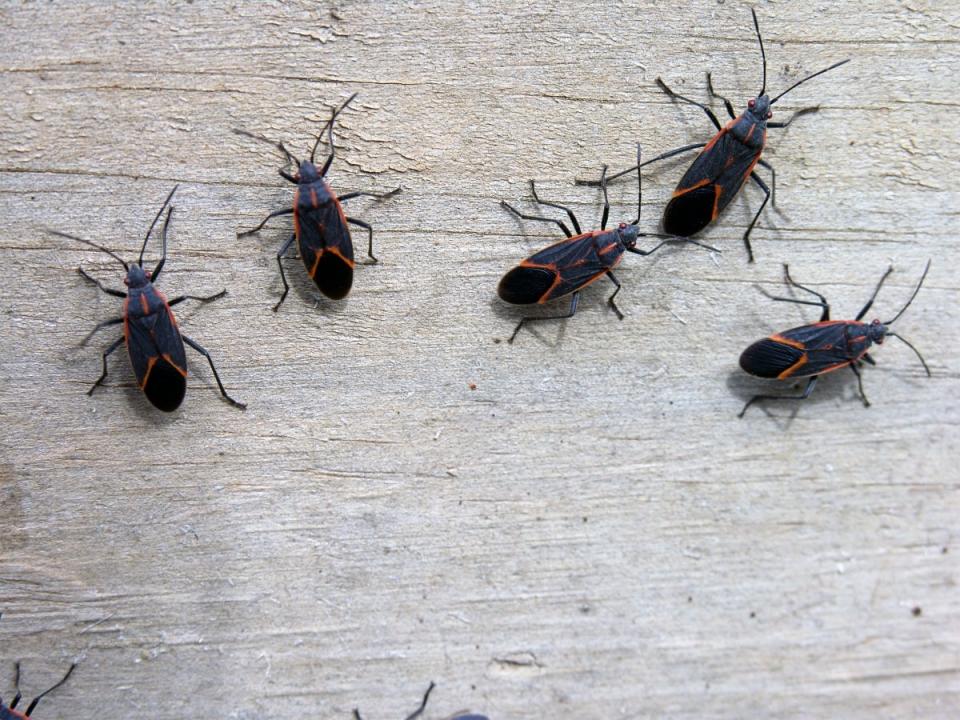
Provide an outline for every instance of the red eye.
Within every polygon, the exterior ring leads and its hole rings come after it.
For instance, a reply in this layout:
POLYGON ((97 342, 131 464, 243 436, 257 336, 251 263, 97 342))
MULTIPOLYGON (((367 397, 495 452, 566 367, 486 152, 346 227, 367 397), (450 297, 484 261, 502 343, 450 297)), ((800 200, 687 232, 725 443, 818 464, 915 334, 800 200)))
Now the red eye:
POLYGON ((129 286, 129 280, 126 278, 124 278, 123 283, 124 281, 124 285, 129 286))
POLYGON ((754 99, 752 99, 748 101, 748 107, 751 108, 755 107, 755 103, 756 104, 754 99))
POLYGON ((626 223, 621 223, 623 222, 619 223, 619 229, 624 229, 627 227, 626 223))
POLYGON ((773 115, 772 111, 769 111, 766 116, 768 120, 769 119, 773 117, 773 115))

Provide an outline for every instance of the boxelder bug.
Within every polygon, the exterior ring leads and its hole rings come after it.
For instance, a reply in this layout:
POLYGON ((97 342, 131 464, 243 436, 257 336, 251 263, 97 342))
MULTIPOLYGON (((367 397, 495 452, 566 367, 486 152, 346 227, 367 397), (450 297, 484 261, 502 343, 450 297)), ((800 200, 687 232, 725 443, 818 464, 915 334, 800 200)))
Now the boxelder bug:
POLYGON ((76 666, 76 662, 72 664, 60 681, 37 696, 31 701, 23 712, 16 709, 22 697, 20 689, 21 666, 19 662, 16 663, 15 680, 16 694, 9 706, 5 705, 0 698, 0 720, 24 720, 31 717, 32 713, 41 699, 65 683, 71 675, 76 666))
POLYGON ((97 324, 80 343, 84 346, 94 334, 102 328, 123 323, 125 333, 102 353, 103 372, 86 394, 91 395, 107 376, 107 358, 125 340, 129 357, 140 388, 154 406, 169 413, 179 407, 185 395, 187 370, 184 342, 207 359, 221 393, 226 400, 242 410, 246 405, 231 398, 224 388, 209 352, 189 337, 180 333, 171 308, 187 299, 209 302, 224 296, 227 290, 206 297, 182 295, 169 301, 155 286, 166 260, 167 248, 167 233, 173 210, 170 206, 161 230, 162 256, 152 272, 143 270, 143 255, 153 229, 167 207, 177 187, 170 192, 150 226, 143 242, 137 264, 129 264, 105 247, 84 239, 58 231, 48 231, 55 235, 77 241, 103 251, 122 264, 126 273, 125 283, 129 292, 107 288, 79 267, 78 274, 107 294, 124 299, 123 315, 97 324))
MULTIPOLYGON (((413 713, 407 716, 406 720, 414 720, 420 716, 424 711, 428 700, 431 693, 435 687, 435 683, 431 682, 424 695, 420 705, 413 713)), ((448 720, 489 720, 485 716, 473 714, 457 714, 448 720)), ((354 720, 363 720, 358 709, 353 710, 354 720)))
POLYGON ((788 266, 784 265, 786 283, 818 297, 819 302, 768 295, 761 287, 762 292, 773 300, 822 307, 820 322, 794 328, 768 337, 754 343, 743 352, 739 362, 743 370, 755 376, 785 380, 796 378, 810 378, 801 396, 756 395, 745 404, 738 417, 742 417, 751 404, 759 400, 804 400, 810 395, 820 375, 848 366, 857 377, 859 392, 865 406, 869 407, 870 403, 864 393, 859 367, 865 362, 876 364, 868 352, 873 343, 882 344, 887 336, 896 337, 906 344, 919 358, 928 376, 931 372, 919 351, 906 339, 890 330, 889 326, 901 316, 917 295, 929 270, 929 260, 917 287, 903 308, 889 321, 881 322, 878 318, 868 324, 860 321, 871 307, 884 282, 893 270, 892 266, 887 269, 870 298, 854 320, 830 320, 830 307, 823 295, 797 283, 790 276, 788 266))
MULTIPOLYGON (((798 116, 819 110, 819 106, 800 109, 783 122, 770 122, 772 105, 802 83, 847 63, 849 59, 843 60, 802 79, 771 100, 766 93, 767 71, 765 53, 755 11, 751 9, 763 63, 763 85, 756 98, 749 100, 747 109, 737 117, 730 101, 716 92, 713 87, 711 73, 706 74, 710 96, 722 100, 731 120, 723 127, 710 107, 675 93, 658 76, 657 84, 669 96, 696 106, 704 111, 719 132, 708 142, 691 144, 672 150, 646 161, 644 166, 694 149, 703 148, 678 184, 664 211, 663 228, 666 233, 687 237, 693 235, 712 223, 737 194, 749 177, 764 191, 765 197, 743 236, 750 263, 755 262, 749 238, 753 228, 771 195, 776 206, 776 175, 773 167, 761 157, 765 145, 767 128, 785 128, 798 116), (771 172, 772 191, 753 169, 758 163, 771 172)), ((606 179, 610 181, 636 170, 629 168, 606 179)), ((599 182, 578 180, 576 184, 596 186, 599 182)))
POLYGON ((282 142, 275 143, 263 137, 241 130, 234 130, 235 133, 275 145, 284 155, 287 162, 278 172, 282 177, 298 186, 294 196, 293 206, 270 213, 260 224, 249 230, 238 233, 239 238, 258 232, 273 217, 294 214, 294 232, 276 254, 284 291, 272 310, 277 311, 287 296, 289 289, 281 260, 295 239, 306 271, 322 293, 333 299, 341 299, 348 294, 352 286, 354 263, 354 250, 347 223, 367 229, 368 235, 368 255, 373 263, 379 262, 373 254, 373 229, 368 223, 345 215, 341 203, 361 195, 383 199, 400 192, 400 187, 383 194, 359 191, 337 196, 326 181, 326 176, 335 156, 333 129, 336 118, 358 94, 354 93, 338 108, 333 111, 329 120, 317 136, 309 159, 301 162, 286 149, 282 142), (329 155, 319 171, 315 164, 315 155, 324 131, 328 131, 329 155), (285 169, 292 163, 299 168, 292 176, 285 169))
MULTIPOLYGON (((497 291, 500 298, 509 303, 520 305, 545 303, 573 293, 567 315, 540 317, 524 317, 519 321, 508 341, 512 343, 525 322, 571 318, 576 312, 580 290, 606 274, 616 287, 607 302, 621 321, 624 317, 615 303, 615 297, 622 287, 611 271, 621 260, 625 252, 648 256, 670 242, 688 242, 712 250, 716 249, 693 240, 671 236, 640 233, 638 227, 642 201, 642 187, 641 176, 638 169, 638 217, 630 223, 620 223, 616 229, 605 230, 610 210, 604 168, 600 184, 605 197, 599 230, 583 232, 574 213, 563 205, 541 200, 537 194, 534 181, 530 181, 531 193, 538 204, 564 210, 569 217, 577 234, 573 235, 563 221, 546 217, 523 214, 503 200, 500 205, 520 218, 554 223, 563 231, 567 238, 534 254, 506 273, 499 282, 497 291), (661 243, 646 251, 636 248, 638 237, 667 237, 661 243)), ((640 167, 640 149, 638 145, 637 166, 640 167)))

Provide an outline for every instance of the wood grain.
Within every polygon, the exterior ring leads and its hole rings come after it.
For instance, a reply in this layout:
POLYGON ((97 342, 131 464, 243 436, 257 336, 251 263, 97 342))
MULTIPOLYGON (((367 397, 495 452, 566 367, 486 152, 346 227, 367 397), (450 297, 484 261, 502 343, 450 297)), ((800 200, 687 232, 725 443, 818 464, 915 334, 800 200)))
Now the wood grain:
MULTIPOLYGON (((502 198, 530 209, 527 179, 538 178, 544 196, 572 205, 587 226, 599 216, 599 194, 572 181, 629 164, 638 141, 649 154, 710 137, 702 112, 670 102, 653 84, 659 74, 687 95, 704 98, 706 69, 740 107, 758 89, 760 71, 747 5, 718 2, 455 3, 8 3, 0 10, 3 87, 0 240, 0 504, 0 688, 10 697, 14 660, 23 659, 25 694, 40 691, 78 658, 72 681, 40 704, 36 718, 347 718, 355 705, 373 720, 412 712, 430 679, 439 683, 425 717, 438 718, 467 707, 495 718, 955 718, 960 696, 957 517, 960 510, 958 203, 957 3, 759 2, 773 90, 845 56, 854 62, 793 92, 776 112, 820 103, 821 111, 771 135, 767 157, 778 167, 778 210, 765 213, 753 237, 758 262, 747 266, 740 237, 761 196, 748 187, 704 238, 724 254, 681 248, 623 262, 622 323, 605 307, 605 282, 585 292, 577 317, 505 340, 521 313, 495 299, 495 283, 514 262, 557 237, 554 227, 516 221, 497 206, 502 198), (115 286, 122 279, 110 258, 45 233, 45 227, 77 233, 131 256, 164 195, 180 182, 163 288, 167 293, 230 291, 222 301, 177 312, 183 329, 211 350, 230 392, 250 405, 244 414, 221 402, 203 359, 193 356, 187 401, 171 418, 147 406, 119 353, 104 390, 85 398, 111 333, 80 349, 82 335, 119 308, 75 275, 78 264, 115 286), (861 407, 851 372, 825 377, 808 403, 735 416, 744 400, 767 386, 740 373, 736 359, 746 344, 772 331, 812 320, 814 311, 768 302, 753 285, 779 291, 783 265, 831 299, 836 317, 853 316, 889 263, 897 267, 875 308, 885 318, 904 302, 928 258, 934 262, 925 287, 897 328, 924 352, 934 374, 928 380, 908 348, 891 341, 864 375, 873 408, 861 407), (359 267, 349 299, 320 303, 297 261, 288 262, 292 293, 279 313, 270 312, 281 288, 273 255, 291 227, 282 219, 254 238, 235 235, 292 198, 271 149, 230 133, 237 127, 282 139, 301 154, 334 105, 356 90, 361 96, 342 117, 332 181, 339 190, 404 188, 390 201, 353 200, 350 212, 374 224, 380 265, 359 267)), ((686 159, 646 172, 644 227, 652 231, 686 159)), ((635 188, 626 182, 612 192, 614 221, 632 216, 635 188)))

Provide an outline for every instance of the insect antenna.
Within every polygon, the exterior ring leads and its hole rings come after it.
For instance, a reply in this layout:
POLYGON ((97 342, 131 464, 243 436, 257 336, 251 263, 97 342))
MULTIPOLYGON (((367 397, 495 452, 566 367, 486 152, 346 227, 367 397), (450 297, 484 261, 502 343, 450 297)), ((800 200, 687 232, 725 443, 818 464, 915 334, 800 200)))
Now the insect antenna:
POLYGON ((757 37, 759 44, 762 59, 763 77, 762 88, 758 94, 758 98, 764 94, 767 80, 767 66, 765 52, 759 27, 758 20, 755 10, 751 8, 754 23, 757 37))
POLYGON ((138 265, 142 268, 143 257, 148 240, 156 224, 171 200, 179 185, 175 185, 168 195, 152 222, 145 236, 138 260, 138 265))
POLYGON ((630 224, 637 225, 641 216, 642 198, 641 162, 641 146, 639 142, 637 145, 637 165, 638 187, 638 209, 637 218, 630 224))
POLYGON ((310 155, 310 161, 315 163, 315 154, 321 140, 325 131, 329 130, 329 145, 332 153, 333 151, 333 124, 337 117, 350 103, 359 93, 354 93, 335 110, 318 135, 310 155))
POLYGON ((918 293, 928 273, 931 263, 929 259, 918 284, 913 293, 907 302, 895 316, 892 320, 883 323, 886 325, 891 325, 898 319, 911 304, 918 293))
POLYGON ((49 229, 46 231, 53 235, 54 235, 76 241, 92 247, 106 253, 121 263, 125 271, 129 270, 128 264, 120 257, 112 251, 103 246, 76 236, 56 230, 49 229))
POLYGON ((908 346, 917 356, 921 362, 928 376, 932 375, 930 370, 922 355, 921 354, 914 345, 904 338, 896 333, 888 331, 886 335, 898 338, 902 342, 908 346))
POLYGON ((770 101, 770 105, 772 105, 785 95, 800 85, 811 79, 850 62, 850 59, 848 58, 812 74, 802 79, 795 83, 783 92, 770 101))

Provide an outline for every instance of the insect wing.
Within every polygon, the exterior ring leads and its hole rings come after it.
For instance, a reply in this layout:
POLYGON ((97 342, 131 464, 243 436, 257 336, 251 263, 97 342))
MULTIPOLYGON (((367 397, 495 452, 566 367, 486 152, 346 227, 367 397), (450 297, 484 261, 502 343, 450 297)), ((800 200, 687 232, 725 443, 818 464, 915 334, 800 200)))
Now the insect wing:
POLYGON ((664 212, 663 224, 665 232, 685 237, 695 234, 712 222, 737 194, 759 160, 761 153, 740 141, 725 128, 701 152, 683 176, 664 212))
POLYGON ((352 286, 354 262, 353 246, 345 216, 339 201, 331 197, 329 201, 316 204, 298 203, 297 222, 297 236, 300 253, 307 272, 324 294, 334 299, 340 299, 348 294, 352 286))
POLYGON ((540 292, 538 299, 529 300, 525 302, 545 302, 568 294, 585 286, 603 274, 607 268, 601 260, 597 252, 594 234, 588 233, 562 241, 548 247, 529 257, 505 276, 501 283, 502 288, 511 273, 523 274, 528 281, 533 279, 532 273, 541 273, 544 283, 548 276, 551 280, 549 285, 538 288, 540 292))
POLYGON ((833 371, 849 364, 864 354, 869 347, 862 324, 843 321, 828 321, 794 328, 758 341, 745 350, 740 359, 741 367, 749 373, 763 377, 786 379, 793 377, 807 377, 833 371))
POLYGON ((182 402, 186 389, 187 364, 183 342, 172 313, 162 295, 158 293, 150 293, 127 299, 132 311, 128 313, 125 330, 129 356, 138 384, 152 404, 161 410, 169 412, 176 409, 182 402), (138 302, 146 305, 147 313, 136 307, 138 302), (138 298, 145 298, 143 303, 138 298))
POLYGON ((757 376, 767 378, 777 378, 804 361, 806 355, 804 350, 800 347, 786 343, 774 336, 762 339, 752 344, 741 354, 739 362, 742 369, 748 373, 757 376))

